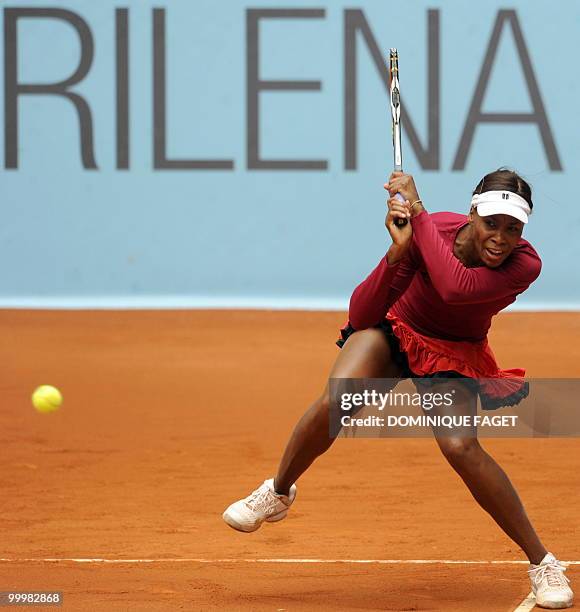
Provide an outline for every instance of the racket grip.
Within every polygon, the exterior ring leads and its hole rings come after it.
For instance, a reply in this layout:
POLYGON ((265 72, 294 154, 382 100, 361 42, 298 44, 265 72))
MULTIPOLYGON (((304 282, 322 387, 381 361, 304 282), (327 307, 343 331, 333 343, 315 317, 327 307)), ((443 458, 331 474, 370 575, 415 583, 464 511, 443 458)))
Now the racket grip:
MULTIPOLYGON (((407 225, 408 221, 407 219, 405 219, 399 218, 395 220, 395 225, 400 228, 401 228, 407 225)), ((405 198, 399 193, 396 193, 394 197, 398 200, 402 202, 405 202, 405 198)))

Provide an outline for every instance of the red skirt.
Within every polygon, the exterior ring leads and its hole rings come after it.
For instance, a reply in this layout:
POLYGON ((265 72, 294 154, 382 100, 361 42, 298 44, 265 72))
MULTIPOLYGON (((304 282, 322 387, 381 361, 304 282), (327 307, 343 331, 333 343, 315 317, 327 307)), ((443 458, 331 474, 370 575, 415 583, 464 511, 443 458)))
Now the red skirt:
MULTIPOLYGON (((519 368, 513 369, 500 369, 487 339, 479 341, 453 341, 425 336, 414 330, 395 315, 389 312, 384 322, 378 326, 384 331, 394 352, 394 359, 403 367, 404 375, 411 378, 453 377, 458 376, 476 380, 482 408, 487 410, 516 405, 529 394, 529 384, 524 380, 525 370, 519 368)), ((348 336, 355 331, 349 326, 342 330, 342 340, 338 343, 341 347, 348 336)))

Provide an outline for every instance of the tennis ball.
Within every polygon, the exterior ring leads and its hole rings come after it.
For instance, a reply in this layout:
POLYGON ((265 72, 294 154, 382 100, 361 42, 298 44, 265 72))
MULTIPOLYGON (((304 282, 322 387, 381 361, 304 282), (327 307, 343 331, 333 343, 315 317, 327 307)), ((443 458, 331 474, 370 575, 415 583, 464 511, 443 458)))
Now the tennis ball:
POLYGON ((50 413, 56 411, 61 406, 63 399, 62 395, 56 387, 48 385, 41 385, 32 393, 32 402, 37 411, 41 413, 50 413))

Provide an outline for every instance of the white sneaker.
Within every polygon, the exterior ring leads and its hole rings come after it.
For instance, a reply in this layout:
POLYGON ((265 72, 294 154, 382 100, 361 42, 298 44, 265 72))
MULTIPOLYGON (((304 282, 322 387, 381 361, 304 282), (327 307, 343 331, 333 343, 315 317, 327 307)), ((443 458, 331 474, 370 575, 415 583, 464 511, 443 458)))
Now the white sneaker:
POLYGON ((566 567, 554 557, 551 553, 547 553, 539 565, 530 564, 530 568, 528 572, 531 580, 533 592, 536 598, 536 605, 543 608, 554 609, 570 608, 573 603, 573 593, 570 587, 568 586, 569 580, 564 574, 566 567))
POLYGON ((264 521, 269 522, 275 522, 284 519, 296 496, 296 485, 292 485, 288 496, 276 493, 274 489, 274 478, 267 480, 249 496, 230 505, 223 514, 223 520, 231 527, 242 532, 252 532, 258 529, 264 521))

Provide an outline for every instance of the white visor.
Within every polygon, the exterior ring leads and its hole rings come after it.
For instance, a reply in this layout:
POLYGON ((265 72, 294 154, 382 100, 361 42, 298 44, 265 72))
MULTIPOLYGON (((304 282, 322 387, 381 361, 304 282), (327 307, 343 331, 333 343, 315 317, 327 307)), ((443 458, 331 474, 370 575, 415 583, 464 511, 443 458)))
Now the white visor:
POLYGON ((512 192, 506 191, 489 191, 474 195, 471 201, 471 205, 477 208, 477 211, 480 216, 488 216, 498 214, 503 214, 511 216, 526 224, 529 216, 532 212, 528 202, 520 196, 512 192))

